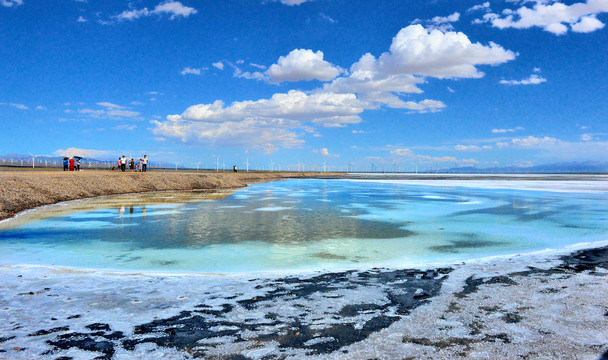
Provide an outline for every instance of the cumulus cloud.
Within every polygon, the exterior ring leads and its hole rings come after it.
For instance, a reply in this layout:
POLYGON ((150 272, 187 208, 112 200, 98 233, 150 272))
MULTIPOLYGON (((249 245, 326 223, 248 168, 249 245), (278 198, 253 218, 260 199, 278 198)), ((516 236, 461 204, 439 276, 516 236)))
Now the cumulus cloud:
POLYGON ((382 54, 377 58, 368 53, 364 55, 350 67, 349 75, 337 78, 323 87, 323 91, 339 93, 357 93, 361 99, 396 108, 404 108, 422 112, 439 110, 446 106, 442 102, 434 100, 426 100, 422 103, 406 102, 400 99, 399 94, 422 93, 419 85, 425 82, 425 77, 448 78, 452 79, 463 78, 478 78, 485 75, 475 66, 484 65, 497 65, 514 59, 516 54, 494 43, 487 45, 471 42, 464 33, 451 31, 429 30, 417 24, 402 29, 393 39, 389 51, 382 54))
POLYGON ((460 17, 460 13, 456 12, 447 16, 436 16, 431 19, 427 21, 427 28, 436 29, 443 31, 452 30, 453 28, 451 23, 459 21, 460 17))
POLYGON ((119 21, 130 21, 149 16, 156 15, 169 15, 171 20, 173 20, 180 16, 185 18, 189 16, 198 13, 196 9, 184 5, 178 1, 173 1, 169 0, 160 3, 152 10, 147 9, 149 8, 126 10, 113 18, 119 21))
POLYGON ((215 63, 212 63, 212 66, 216 67, 217 69, 222 70, 224 69, 224 65, 223 62, 219 61, 215 63))
POLYGON ((401 30, 394 38, 389 51, 382 54, 378 59, 375 65, 378 71, 390 74, 407 74, 445 78, 478 78, 485 75, 474 66, 479 65, 497 65, 514 59, 516 54, 490 41, 488 46, 477 43, 472 43, 464 33, 450 31, 444 32, 437 30, 428 30, 419 25, 411 25, 401 30))
POLYGON ((0 5, 4 6, 5 7, 10 7, 23 5, 23 0, 0 0, 0 5))
POLYGON ((496 144, 498 148, 512 147, 531 148, 540 147, 548 145, 553 145, 559 142, 557 139, 552 137, 541 137, 527 136, 529 137, 515 138, 508 142, 500 142, 496 144))
POLYGON ((327 157, 331 156, 327 148, 321 148, 319 151, 319 153, 323 156, 327 157))
POLYGON ((604 0, 588 0, 584 2, 575 3, 568 5, 558 1, 554 2, 546 1, 535 1, 533 7, 523 6, 515 10, 509 9, 504 10, 502 14, 490 13, 484 15, 482 19, 478 19, 478 22, 486 22, 499 29, 511 28, 520 29, 526 29, 534 27, 539 27, 556 35, 562 35, 568 32, 568 25, 572 31, 579 32, 591 32, 603 28, 604 24, 596 18, 597 14, 608 12, 608 1, 604 0))
POLYGON ((484 3, 472 6, 472 7, 467 10, 467 12, 480 11, 478 10, 489 11, 490 9, 490 3, 488 2, 484 2, 484 3))
POLYGON ((520 126, 517 126, 519 127, 504 129, 492 129, 491 133, 508 133, 524 130, 524 128, 520 126))
POLYGON ((589 141, 593 140, 593 137, 589 134, 582 134, 580 138, 583 141, 589 141))
POLYGON ((365 110, 364 104, 353 94, 343 94, 323 93, 307 94, 300 91, 292 90, 287 93, 274 94, 271 98, 252 101, 235 102, 226 107, 222 101, 217 101, 211 104, 202 104, 191 106, 180 115, 169 115, 166 122, 152 121, 155 126, 154 134, 163 138, 175 139, 182 142, 195 142, 236 145, 243 146, 249 145, 256 146, 267 143, 288 147, 298 146, 304 142, 298 138, 295 130, 303 128, 304 124, 311 123, 327 127, 337 127, 360 122, 359 114, 365 110))
POLYGON ((186 67, 179 73, 182 75, 189 75, 187 74, 196 75, 200 75, 202 69, 198 68, 194 68, 186 67))
POLYGON ((500 80, 499 82, 500 84, 509 85, 537 85, 547 81, 546 80, 546 79, 541 77, 536 74, 532 74, 529 78, 520 80, 500 80))
MULTIPOLYGON (((464 33, 450 31, 428 30, 419 25, 410 25, 400 31, 394 38, 389 50, 377 58, 369 53, 364 55, 346 71, 324 60, 322 52, 305 49, 295 49, 272 65, 264 72, 243 72, 235 65, 227 63, 235 69, 233 76, 275 82, 309 80, 315 79, 327 82, 324 86, 308 93, 292 90, 286 93, 278 93, 267 99, 234 102, 227 106, 220 99, 212 103, 191 106, 180 115, 169 115, 165 121, 153 121, 155 135, 160 139, 169 139, 186 143, 221 144, 260 147, 265 143, 287 148, 302 144, 300 131, 309 126, 340 127, 361 122, 360 114, 366 110, 377 109, 383 106, 415 112, 436 112, 447 106, 439 100, 426 99, 413 101, 404 98, 404 94, 418 94, 423 92, 418 86, 424 83, 427 76, 441 79, 478 78, 485 75, 476 66, 501 64, 515 58, 516 54, 494 43, 484 44, 471 42, 464 33)), ((224 63, 218 62, 214 66, 223 70, 224 63)))
POLYGON ((295 49, 286 56, 280 56, 276 64, 271 65, 265 73, 271 83, 280 83, 286 81, 315 80, 328 81, 332 80, 341 74, 342 69, 328 62, 323 59, 324 55, 322 51, 314 52, 308 49, 295 49))
POLYGON ((81 22, 87 22, 87 21, 83 16, 79 16, 77 20, 77 22, 83 23, 81 22))
POLYGON ((229 120, 243 120, 249 118, 287 119, 301 121, 309 121, 316 119, 339 117, 348 117, 359 114, 365 109, 363 105, 354 94, 317 93, 308 95, 302 91, 292 90, 287 93, 276 93, 269 99, 264 100, 235 102, 226 108, 223 102, 219 100, 211 104, 203 104, 191 106, 181 115, 173 115, 189 121, 218 122, 229 120))

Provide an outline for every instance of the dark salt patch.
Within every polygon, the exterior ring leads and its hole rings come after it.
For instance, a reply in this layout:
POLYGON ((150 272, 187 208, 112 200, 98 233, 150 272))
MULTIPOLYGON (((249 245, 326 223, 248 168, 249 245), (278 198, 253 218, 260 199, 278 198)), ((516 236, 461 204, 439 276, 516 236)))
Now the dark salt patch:
POLYGON ((501 319, 507 323, 518 323, 522 321, 523 319, 524 318, 520 315, 516 313, 506 313, 501 319))
POLYGON ((347 257, 330 253, 326 252, 320 252, 312 254, 312 256, 317 258, 329 260, 345 260, 348 258, 347 257))
POLYGON ((85 326, 87 329, 94 331, 111 331, 111 329, 109 325, 107 324, 97 323, 93 323, 95 324, 92 324, 85 326))
POLYGON ((462 240, 450 240, 451 244, 447 245, 443 245, 433 246, 428 249, 438 252, 447 253, 458 253, 462 249, 474 249, 487 247, 498 246, 504 244, 500 242, 484 240, 480 238, 477 234, 462 234, 468 239, 462 240))
POLYGON ((10 336, 8 337, 0 337, 0 343, 1 343, 11 340, 15 338, 15 336, 10 336))
POLYGON ((40 330, 35 332, 28 335, 30 337, 37 336, 41 336, 46 335, 57 332, 68 331, 69 329, 68 325, 63 327, 57 327, 47 330, 40 330))
POLYGON ((465 285, 462 291, 455 293, 455 296, 459 298, 463 298, 472 293, 476 292, 481 285, 494 284, 499 284, 507 286, 517 285, 517 283, 507 276, 497 276, 486 278, 475 278, 471 276, 465 280, 465 285))

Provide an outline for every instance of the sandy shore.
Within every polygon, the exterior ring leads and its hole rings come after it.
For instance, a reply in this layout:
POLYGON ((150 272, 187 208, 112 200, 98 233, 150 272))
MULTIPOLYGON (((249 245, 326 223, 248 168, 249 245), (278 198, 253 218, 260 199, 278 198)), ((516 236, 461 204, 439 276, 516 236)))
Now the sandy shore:
MULTIPOLYGON (((319 177, 320 173, 284 172, 241 172, 237 173, 227 172, 163 172, 157 171, 144 173, 124 172, 126 173, 98 170, 75 172, 22 170, 24 171, 0 171, 0 220, 9 218, 20 212, 41 206, 72 200, 107 195, 155 191, 172 190, 221 189, 243 187, 251 183, 264 182, 292 178, 302 178, 319 177)), ((332 176, 326 172, 323 176, 332 176)))

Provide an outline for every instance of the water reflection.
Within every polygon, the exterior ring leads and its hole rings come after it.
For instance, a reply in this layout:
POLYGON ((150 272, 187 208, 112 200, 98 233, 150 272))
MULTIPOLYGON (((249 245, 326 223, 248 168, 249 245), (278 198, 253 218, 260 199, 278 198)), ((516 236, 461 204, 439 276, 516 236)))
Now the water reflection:
POLYGON ((580 194, 488 189, 448 188, 327 180, 290 180, 280 182, 254 185, 238 191, 202 192, 167 192, 126 195, 87 200, 36 211, 4 224, 0 232, 0 264, 34 263, 96 268, 174 270, 225 272, 262 270, 285 268, 348 266, 354 264, 400 264, 461 259, 471 257, 561 246, 582 241, 605 240, 608 233, 605 208, 608 202, 604 194, 580 194))

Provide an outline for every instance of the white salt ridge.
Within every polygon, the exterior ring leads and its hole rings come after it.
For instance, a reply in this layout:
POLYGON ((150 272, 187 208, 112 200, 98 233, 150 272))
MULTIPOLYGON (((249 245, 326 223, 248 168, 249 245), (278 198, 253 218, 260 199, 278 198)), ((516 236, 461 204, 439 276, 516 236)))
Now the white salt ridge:
MULTIPOLYGON (((431 180, 427 179, 413 180, 393 180, 363 179, 345 179, 341 181, 366 182, 415 185, 432 186, 450 188, 457 187, 474 188, 497 189, 527 190, 532 191, 566 192, 595 193, 601 193, 608 192, 608 176, 596 176, 597 180, 593 181, 579 180, 522 180, 455 180, 451 179, 441 180, 431 180)), ((534 178, 534 176, 522 176, 522 178, 534 178)))

